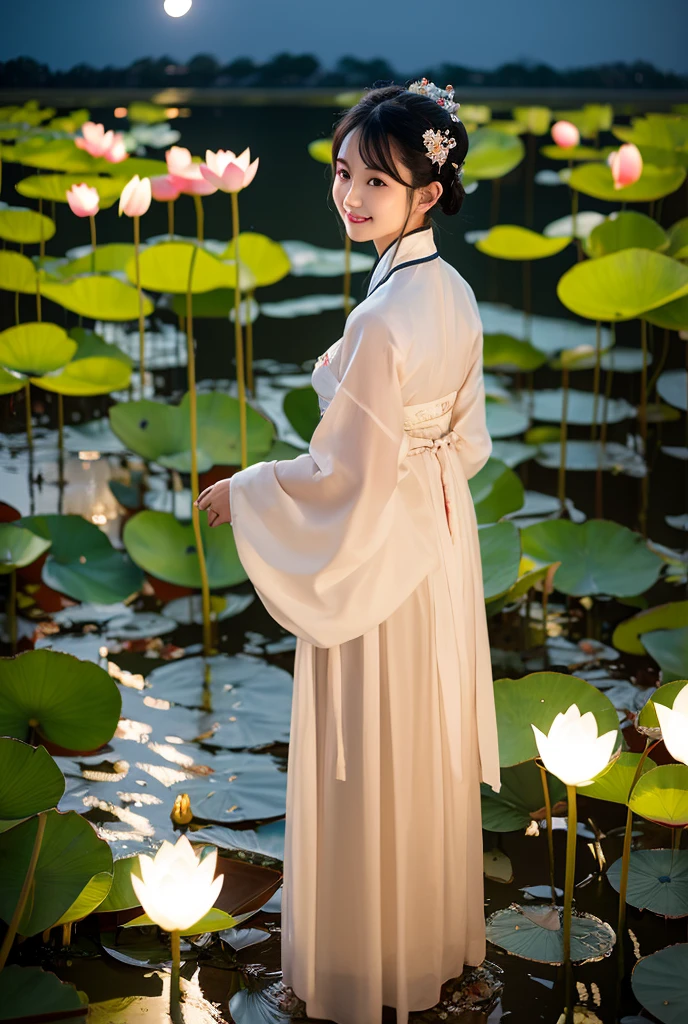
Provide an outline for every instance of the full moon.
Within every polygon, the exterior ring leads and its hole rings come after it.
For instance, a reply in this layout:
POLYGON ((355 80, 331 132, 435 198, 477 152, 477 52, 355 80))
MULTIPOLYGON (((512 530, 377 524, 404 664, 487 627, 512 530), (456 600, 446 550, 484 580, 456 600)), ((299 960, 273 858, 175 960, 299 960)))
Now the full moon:
POLYGON ((192 0, 164 0, 164 11, 171 17, 180 18, 189 11, 192 5, 192 0))

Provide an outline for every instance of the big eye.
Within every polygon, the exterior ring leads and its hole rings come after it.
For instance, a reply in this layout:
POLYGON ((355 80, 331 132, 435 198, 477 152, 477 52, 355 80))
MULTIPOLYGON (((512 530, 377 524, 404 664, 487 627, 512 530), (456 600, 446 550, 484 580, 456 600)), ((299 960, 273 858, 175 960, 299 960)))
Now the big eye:
MULTIPOLYGON (((380 185, 385 186, 386 184, 382 179, 375 177, 368 180, 375 181, 380 183, 380 185)), ((337 171, 337 175, 346 174, 348 175, 348 172, 344 168, 341 168, 337 171)))

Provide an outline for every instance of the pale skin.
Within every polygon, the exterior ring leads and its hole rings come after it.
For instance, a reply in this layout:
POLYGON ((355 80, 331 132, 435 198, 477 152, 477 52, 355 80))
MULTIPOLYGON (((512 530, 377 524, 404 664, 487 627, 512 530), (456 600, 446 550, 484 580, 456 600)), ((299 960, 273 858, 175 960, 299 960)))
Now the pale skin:
MULTIPOLYGON (((411 173, 403 163, 398 145, 394 139, 390 137, 390 147, 396 168, 407 185, 403 185, 381 170, 367 168, 358 150, 359 130, 354 130, 345 137, 338 154, 333 189, 333 198, 348 235, 352 241, 361 243, 373 241, 379 256, 401 234, 407 215, 411 173), (370 219, 360 223, 351 222, 347 213, 370 219)), ((229 478, 225 478, 206 488, 198 496, 195 503, 200 510, 208 512, 208 523, 211 528, 231 521, 229 478)), ((413 190, 411 211, 405 230, 405 234, 421 227, 427 212, 438 201, 443 191, 439 181, 432 181, 429 185, 413 190)))

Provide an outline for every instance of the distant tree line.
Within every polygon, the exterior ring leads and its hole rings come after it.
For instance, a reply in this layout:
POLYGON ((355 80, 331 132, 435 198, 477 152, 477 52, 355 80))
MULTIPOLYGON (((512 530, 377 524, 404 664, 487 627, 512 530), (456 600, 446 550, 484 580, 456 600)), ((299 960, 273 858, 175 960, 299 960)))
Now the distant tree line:
POLYGON ((630 63, 617 62, 563 70, 557 70, 544 63, 524 61, 506 63, 491 71, 482 71, 462 65, 446 63, 403 76, 384 59, 361 60, 352 56, 342 56, 331 70, 324 68, 313 54, 276 53, 264 64, 247 57, 238 57, 225 65, 210 54, 198 54, 183 65, 168 56, 139 59, 125 68, 106 67, 100 69, 81 62, 67 71, 55 71, 25 55, 0 64, 0 87, 110 87, 157 88, 172 84, 195 87, 260 87, 264 88, 303 87, 367 88, 377 81, 392 81, 400 83, 426 75, 439 84, 453 83, 454 87, 563 87, 613 89, 633 88, 640 89, 684 88, 688 86, 688 76, 658 70, 651 64, 641 61, 630 63))

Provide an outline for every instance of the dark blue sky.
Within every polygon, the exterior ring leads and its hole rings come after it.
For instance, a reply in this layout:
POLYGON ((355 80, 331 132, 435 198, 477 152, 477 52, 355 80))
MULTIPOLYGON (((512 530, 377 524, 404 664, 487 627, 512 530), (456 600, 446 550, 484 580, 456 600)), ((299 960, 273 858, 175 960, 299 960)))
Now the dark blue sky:
POLYGON ((190 14, 173 20, 163 12, 163 0, 3 0, 0 61, 26 54, 58 70, 79 64, 126 66, 138 57, 168 55, 182 62, 197 53, 210 52, 223 62, 245 55, 262 61, 281 51, 315 54, 325 66, 332 66, 339 56, 347 53, 364 59, 383 56, 402 72, 448 61, 491 70, 506 61, 522 59, 541 60, 559 69, 603 62, 645 60, 665 71, 688 73, 688 0, 487 0, 450 4, 443 0, 290 0, 195 0, 190 14))

